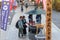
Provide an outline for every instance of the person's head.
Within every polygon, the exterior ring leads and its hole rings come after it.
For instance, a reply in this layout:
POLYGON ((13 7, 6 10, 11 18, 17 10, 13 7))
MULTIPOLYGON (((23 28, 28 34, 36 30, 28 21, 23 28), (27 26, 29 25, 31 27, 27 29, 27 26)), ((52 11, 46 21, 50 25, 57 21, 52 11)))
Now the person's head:
POLYGON ((25 16, 23 16, 23 19, 25 19, 25 16))
POLYGON ((20 20, 24 19, 22 18, 24 17, 20 16, 20 20))

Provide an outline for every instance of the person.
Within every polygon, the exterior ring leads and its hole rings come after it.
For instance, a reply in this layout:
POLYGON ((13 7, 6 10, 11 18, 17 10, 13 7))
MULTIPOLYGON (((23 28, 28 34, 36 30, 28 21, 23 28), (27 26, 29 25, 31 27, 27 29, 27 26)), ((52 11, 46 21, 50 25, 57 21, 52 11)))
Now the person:
POLYGON ((27 10, 28 7, 28 3, 27 2, 25 6, 27 10))
POLYGON ((22 0, 19 1, 22 2, 22 0))
POLYGON ((27 28, 25 16, 23 16, 23 21, 22 19, 24 29, 23 30, 23 34, 26 35, 26 28, 27 28))
POLYGON ((23 5, 21 5, 21 10, 23 13, 23 5))
POLYGON ((37 14, 39 15, 36 15, 36 22, 41 24, 41 14, 37 14))
POLYGON ((19 7, 20 4, 20 1, 18 0, 16 0, 19 7))
POLYGON ((22 0, 21 5, 21 11, 22 13, 24 9, 23 6, 24 4, 22 0))
POLYGON ((35 2, 34 4, 35 8, 36 11, 38 7, 38 6, 35 2))
POLYGON ((19 30, 18 36, 20 37, 21 35, 23 38, 23 26, 22 19, 23 19, 21 15, 20 18, 18 22, 19 30))

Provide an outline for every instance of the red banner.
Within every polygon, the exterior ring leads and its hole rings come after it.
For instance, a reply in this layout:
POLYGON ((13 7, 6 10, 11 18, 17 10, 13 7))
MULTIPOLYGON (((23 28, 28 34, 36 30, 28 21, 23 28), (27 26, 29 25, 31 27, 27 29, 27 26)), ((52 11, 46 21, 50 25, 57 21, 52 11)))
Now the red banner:
POLYGON ((13 6, 14 0, 10 0, 10 9, 11 11, 13 6))

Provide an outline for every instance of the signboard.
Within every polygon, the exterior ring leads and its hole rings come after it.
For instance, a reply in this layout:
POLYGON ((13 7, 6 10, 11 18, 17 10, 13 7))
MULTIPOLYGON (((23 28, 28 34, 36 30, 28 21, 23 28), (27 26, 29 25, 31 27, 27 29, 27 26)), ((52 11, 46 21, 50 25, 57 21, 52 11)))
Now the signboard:
POLYGON ((4 30, 8 29, 7 28, 8 17, 10 9, 8 8, 10 8, 9 5, 9 1, 5 0, 7 1, 3 0, 2 1, 2 6, 1 15, 2 23, 1 28, 4 30))
POLYGON ((51 40, 51 36, 52 38, 51 33, 51 28, 52 30, 51 25, 52 23, 51 22, 52 16, 51 18, 52 14, 52 0, 46 0, 46 40, 51 40))

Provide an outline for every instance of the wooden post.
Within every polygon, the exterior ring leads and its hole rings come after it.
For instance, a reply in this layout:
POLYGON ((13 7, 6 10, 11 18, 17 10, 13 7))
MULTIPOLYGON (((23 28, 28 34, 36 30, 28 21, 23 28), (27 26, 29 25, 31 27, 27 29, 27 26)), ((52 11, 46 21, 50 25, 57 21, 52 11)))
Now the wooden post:
POLYGON ((52 22, 51 24, 52 14, 52 0, 46 0, 46 40, 51 40, 51 36, 52 38, 51 33, 51 26, 52 22))

